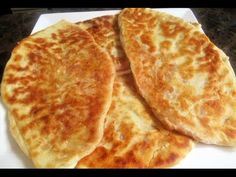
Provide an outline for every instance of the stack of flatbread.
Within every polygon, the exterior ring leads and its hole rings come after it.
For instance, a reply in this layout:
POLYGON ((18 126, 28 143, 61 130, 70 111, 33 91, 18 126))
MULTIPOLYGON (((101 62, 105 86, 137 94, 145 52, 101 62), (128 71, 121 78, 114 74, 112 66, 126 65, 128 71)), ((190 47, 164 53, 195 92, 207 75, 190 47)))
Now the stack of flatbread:
POLYGON ((145 8, 128 8, 113 16, 103 16, 74 24, 66 21, 62 21, 24 39, 16 46, 5 68, 1 89, 2 97, 8 113, 10 131, 23 152, 33 161, 35 167, 64 168, 161 168, 174 166, 184 158, 191 150, 195 142, 227 146, 236 146, 236 82, 234 73, 227 56, 209 40, 198 25, 190 23, 166 13, 155 11, 145 8))

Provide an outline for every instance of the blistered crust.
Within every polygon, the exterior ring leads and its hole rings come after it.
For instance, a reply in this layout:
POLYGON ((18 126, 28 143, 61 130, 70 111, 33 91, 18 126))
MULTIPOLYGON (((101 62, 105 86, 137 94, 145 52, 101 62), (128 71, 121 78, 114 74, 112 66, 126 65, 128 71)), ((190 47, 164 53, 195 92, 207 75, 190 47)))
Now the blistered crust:
POLYGON ((236 146, 236 89, 235 75, 226 55, 210 41, 206 35, 197 27, 181 19, 165 13, 153 11, 149 9, 137 8, 131 8, 129 9, 124 9, 119 16, 119 24, 121 32, 121 39, 123 47, 129 59, 132 72, 135 78, 135 81, 141 94, 152 108, 157 118, 171 130, 176 130, 187 135, 191 136, 195 139, 204 143, 231 146, 236 146))
MULTIPOLYGON (((62 21, 21 41, 13 51, 10 59, 6 66, 2 82, 2 97, 7 108, 11 116, 9 118, 14 120, 18 130, 23 138, 29 157, 33 160, 35 167, 74 167, 79 159, 93 151, 103 136, 104 119, 111 103, 114 76, 115 72, 113 63, 109 55, 98 46, 90 34, 76 25, 65 21, 62 21)), ((18 131, 12 131, 13 133, 18 131)))
POLYGON ((127 63, 128 61, 120 47, 119 33, 118 29, 117 16, 102 16, 94 19, 79 23, 80 26, 89 31, 91 35, 93 35, 97 43, 103 47, 111 56, 115 64, 117 74, 114 82, 112 103, 106 118, 104 135, 98 147, 90 154, 79 161, 77 165, 78 168, 161 168, 173 166, 183 159, 189 152, 192 149, 193 143, 190 138, 165 130, 159 122, 155 121, 152 112, 141 97, 137 92, 132 75, 127 67, 127 63))

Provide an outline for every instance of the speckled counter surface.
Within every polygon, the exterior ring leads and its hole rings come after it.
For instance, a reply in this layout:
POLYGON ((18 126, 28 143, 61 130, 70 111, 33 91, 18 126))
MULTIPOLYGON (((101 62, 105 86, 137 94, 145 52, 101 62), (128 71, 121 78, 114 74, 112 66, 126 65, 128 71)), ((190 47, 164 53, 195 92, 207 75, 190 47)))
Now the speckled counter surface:
MULTIPOLYGON (((236 73, 236 8, 227 9, 201 8, 192 8, 193 13, 194 13, 202 27, 204 31, 210 39, 230 57, 230 61, 236 73)), ((46 10, 42 12, 26 13, 12 14, 0 16, 0 79, 2 78, 2 74, 6 63, 10 56, 12 50, 18 41, 19 41, 30 34, 37 20, 41 14, 46 13, 77 11, 102 10, 107 10, 105 9, 96 9, 92 8, 88 9, 81 8, 77 9, 58 9, 46 10)))

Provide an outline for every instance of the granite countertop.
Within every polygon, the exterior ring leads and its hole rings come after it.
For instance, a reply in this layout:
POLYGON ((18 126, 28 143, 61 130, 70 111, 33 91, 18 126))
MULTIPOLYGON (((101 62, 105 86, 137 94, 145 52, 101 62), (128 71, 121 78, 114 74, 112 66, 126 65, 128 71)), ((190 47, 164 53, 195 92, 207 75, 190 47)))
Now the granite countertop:
MULTIPOLYGON (((194 13, 202 27, 204 31, 210 39, 230 57, 230 61, 236 73, 236 8, 231 8, 227 9, 219 8, 216 9, 212 8, 192 8, 193 13, 194 13)), ((90 9, 80 8, 74 9, 57 9, 45 10, 41 12, 21 13, 5 15, 0 16, 0 80, 2 77, 2 75, 5 65, 9 58, 12 50, 18 41, 28 36, 31 32, 40 15, 44 13, 64 12, 73 11, 103 10, 106 9, 100 9, 88 8, 90 9)))

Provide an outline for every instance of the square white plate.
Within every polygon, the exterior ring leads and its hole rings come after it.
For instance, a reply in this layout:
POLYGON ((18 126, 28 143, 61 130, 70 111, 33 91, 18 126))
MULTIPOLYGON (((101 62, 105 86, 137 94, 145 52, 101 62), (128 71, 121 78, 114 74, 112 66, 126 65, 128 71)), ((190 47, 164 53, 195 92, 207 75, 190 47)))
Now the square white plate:
MULTIPOLYGON (((195 148, 176 166, 172 168, 236 168, 236 149, 234 148, 219 147, 210 145, 196 144, 195 148)), ((0 136, 0 168, 32 168, 33 166, 31 162, 23 153, 15 142, 11 136, 7 127, 8 121, 6 115, 6 111, 2 104, 0 99, 0 136)), ((40 16, 36 24, 33 29, 32 34, 47 27, 63 19, 72 22, 76 22, 81 21, 100 16, 107 15, 111 15, 115 14, 119 12, 118 10, 111 10, 107 11, 98 11, 82 12, 64 13, 44 14, 40 16)), ((166 12, 184 19, 191 22, 197 22, 196 18, 190 9, 186 8, 171 8, 167 9, 156 9, 161 11, 166 12)))

